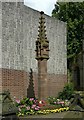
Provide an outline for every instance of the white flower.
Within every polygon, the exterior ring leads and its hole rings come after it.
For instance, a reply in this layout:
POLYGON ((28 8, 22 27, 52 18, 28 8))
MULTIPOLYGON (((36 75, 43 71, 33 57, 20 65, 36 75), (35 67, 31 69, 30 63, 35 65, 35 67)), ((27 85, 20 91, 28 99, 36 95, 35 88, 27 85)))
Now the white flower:
POLYGON ((42 101, 39 101, 40 104, 42 104, 42 101))

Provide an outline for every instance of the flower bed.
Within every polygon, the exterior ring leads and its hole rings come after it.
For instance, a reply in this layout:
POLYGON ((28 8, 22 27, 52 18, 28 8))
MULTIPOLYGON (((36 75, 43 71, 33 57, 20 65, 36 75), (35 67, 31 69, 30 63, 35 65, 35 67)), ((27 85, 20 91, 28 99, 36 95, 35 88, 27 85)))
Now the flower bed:
POLYGON ((18 116, 31 115, 35 115, 40 114, 38 115, 42 114, 45 115, 51 113, 59 113, 64 111, 68 111, 69 109, 69 107, 63 107, 65 108, 54 109, 48 110, 50 109, 42 110, 38 110, 36 113, 34 110, 30 110, 30 112, 26 112, 26 114, 20 112, 19 111, 18 116))
POLYGON ((36 100, 33 98, 25 98, 21 100, 16 100, 16 105, 18 108, 18 114, 17 112, 18 116, 22 116, 20 115, 24 116, 23 115, 33 114, 37 111, 41 109, 40 108, 38 104, 38 100, 36 100))
POLYGON ((56 103, 53 105, 50 104, 44 101, 43 100, 39 101, 33 98, 25 98, 21 100, 16 100, 16 106, 18 107, 18 111, 17 115, 20 116, 29 115, 44 114, 54 113, 61 112, 69 110, 69 108, 67 105, 65 108, 63 101, 59 101, 58 99, 59 103, 60 104, 56 104, 56 103))
POLYGON ((51 109, 41 110, 40 110, 36 113, 39 114, 44 114, 55 113, 59 112, 68 111, 69 109, 69 107, 65 107, 63 108, 53 109, 49 110, 51 109))
POLYGON ((51 105, 56 105, 60 107, 68 107, 70 105, 70 101, 66 99, 66 100, 59 99, 51 97, 48 98, 48 103, 51 105))

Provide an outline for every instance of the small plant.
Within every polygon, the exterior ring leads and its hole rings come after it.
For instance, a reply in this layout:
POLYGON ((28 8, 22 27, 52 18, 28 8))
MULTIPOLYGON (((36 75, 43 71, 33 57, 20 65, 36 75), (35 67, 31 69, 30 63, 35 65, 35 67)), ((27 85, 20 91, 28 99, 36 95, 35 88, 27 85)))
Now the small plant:
POLYGON ((46 102, 43 100, 39 101, 39 105, 38 103, 39 107, 41 107, 46 106, 46 102))
POLYGON ((56 98, 54 97, 48 97, 48 99, 47 99, 49 104, 50 104, 54 105, 56 101, 56 98))
POLYGON ((65 107, 63 108, 53 109, 49 110, 51 109, 41 110, 40 110, 36 113, 39 114, 44 114, 45 115, 51 113, 57 113, 65 111, 68 111, 69 109, 69 107, 65 107))
POLYGON ((48 98, 48 103, 51 105, 53 105, 57 107, 57 108, 64 107, 68 107, 70 105, 70 101, 66 99, 64 100, 51 97, 48 98))
POLYGON ((73 92, 74 94, 74 88, 72 83, 68 83, 64 88, 62 92, 59 92, 58 97, 59 99, 66 100, 66 99, 70 100, 70 97, 71 99, 73 92))
POLYGON ((38 100, 37 100, 33 98, 25 98, 21 100, 16 99, 18 100, 16 100, 16 105, 18 108, 18 114, 17 112, 18 116, 22 116, 30 114, 35 114, 36 111, 40 110, 40 108, 38 104, 38 100))

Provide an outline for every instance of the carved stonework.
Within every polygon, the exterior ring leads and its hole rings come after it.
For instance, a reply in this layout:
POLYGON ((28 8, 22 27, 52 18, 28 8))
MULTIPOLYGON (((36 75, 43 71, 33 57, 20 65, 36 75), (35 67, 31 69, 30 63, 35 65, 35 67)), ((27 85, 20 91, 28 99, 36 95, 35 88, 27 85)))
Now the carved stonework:
POLYGON ((35 49, 36 53, 36 58, 38 61, 38 98, 41 99, 46 99, 44 98, 48 97, 48 87, 47 72, 47 61, 49 58, 49 40, 48 42, 46 34, 45 17, 44 19, 43 14, 45 13, 41 12, 41 18, 40 16, 39 21, 40 19, 39 24, 38 37, 36 43, 36 51, 35 49))
POLYGON ((41 12, 41 17, 38 19, 40 20, 39 23, 40 24, 39 27, 38 33, 39 31, 38 36, 36 43, 36 57, 37 61, 39 59, 49 59, 49 40, 48 42, 46 34, 46 29, 44 28, 46 28, 44 19, 45 20, 44 16, 43 18, 43 14, 45 13, 41 12))

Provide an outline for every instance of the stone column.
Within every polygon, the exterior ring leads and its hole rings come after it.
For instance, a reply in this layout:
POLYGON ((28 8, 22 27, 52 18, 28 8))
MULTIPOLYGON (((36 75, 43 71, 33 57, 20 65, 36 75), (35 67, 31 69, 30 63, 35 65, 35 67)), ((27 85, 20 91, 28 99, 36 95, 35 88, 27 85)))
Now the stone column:
POLYGON ((38 95, 39 99, 46 99, 47 96, 48 98, 48 87, 47 89, 48 85, 47 72, 47 61, 45 58, 44 60, 40 61, 42 60, 38 60, 38 95))
POLYGON ((49 58, 49 41, 47 40, 45 26, 45 20, 44 22, 45 18, 44 19, 43 14, 45 13, 41 12, 41 17, 39 19, 39 24, 38 37, 36 43, 36 58, 38 62, 38 96, 39 100, 46 99, 47 96, 48 98, 48 86, 47 71, 47 61, 49 58))

